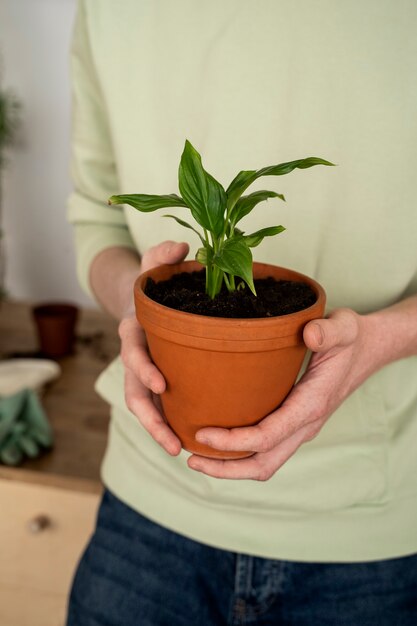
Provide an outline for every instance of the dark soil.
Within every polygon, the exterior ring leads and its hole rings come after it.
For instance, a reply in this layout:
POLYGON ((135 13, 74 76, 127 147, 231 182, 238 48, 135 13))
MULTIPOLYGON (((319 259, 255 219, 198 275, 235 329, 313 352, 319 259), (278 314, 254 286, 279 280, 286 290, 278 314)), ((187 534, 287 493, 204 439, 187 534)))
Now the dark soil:
POLYGON ((278 281, 271 277, 263 279, 255 279, 256 298, 248 287, 229 293, 225 287, 213 300, 205 292, 205 270, 188 273, 182 273, 175 275, 168 280, 156 283, 151 279, 147 280, 145 288, 146 295, 162 305, 185 312, 209 316, 231 318, 254 318, 278 316, 292 313, 309 307, 317 300, 314 292, 306 283, 282 280, 278 281))

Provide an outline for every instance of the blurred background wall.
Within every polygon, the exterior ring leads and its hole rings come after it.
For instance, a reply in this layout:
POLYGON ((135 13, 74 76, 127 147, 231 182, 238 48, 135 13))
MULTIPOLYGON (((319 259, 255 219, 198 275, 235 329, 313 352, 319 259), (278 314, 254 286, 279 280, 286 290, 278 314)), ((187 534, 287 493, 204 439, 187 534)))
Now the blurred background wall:
POLYGON ((52 299, 68 300, 79 304, 92 306, 92 302, 81 291, 77 283, 71 228, 66 222, 66 200, 71 187, 69 171, 70 110, 69 49, 77 0, 0 0, 0 44, 2 87, 10 87, 22 103, 22 123, 17 144, 8 151, 8 165, 3 174, 3 225, 6 253, 6 289, 9 297, 37 301, 52 299))

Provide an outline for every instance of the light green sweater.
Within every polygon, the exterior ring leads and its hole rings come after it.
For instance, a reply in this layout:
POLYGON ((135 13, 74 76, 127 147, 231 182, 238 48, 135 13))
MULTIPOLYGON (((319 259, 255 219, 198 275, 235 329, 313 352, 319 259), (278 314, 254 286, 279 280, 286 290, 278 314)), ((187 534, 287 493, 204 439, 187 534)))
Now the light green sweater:
MULTIPOLYGON (((125 0, 121 3, 87 0, 80 3, 72 53, 74 96, 73 169, 75 190, 69 201, 69 218, 75 227, 80 281, 88 291, 89 264, 99 251, 114 244, 143 250, 165 239, 189 240, 194 252, 199 244, 197 236, 157 213, 143 215, 130 208, 123 210, 106 206, 107 197, 115 193, 169 193, 177 191, 176 172, 185 137, 201 152, 206 169, 226 185, 239 169, 256 169, 270 164, 315 155, 337 162, 338 168, 314 168, 269 181, 269 187, 286 194, 287 204, 273 200, 258 207, 242 226, 247 231, 282 222, 288 230, 255 249, 255 259, 293 268, 319 279, 328 293, 328 310, 344 305, 366 314, 417 292, 417 221, 416 198, 417 146, 417 4, 414 0, 314 0, 260 0, 125 0)), ((122 364, 117 360, 101 375, 96 389, 113 407, 108 449, 103 466, 103 481, 118 497, 148 517, 187 536, 218 547, 268 557, 307 561, 356 561, 393 557, 417 552, 417 356, 395 362, 374 375, 335 412, 317 438, 303 446, 268 482, 217 480, 187 469, 185 452, 170 458, 147 434, 124 404, 122 364)), ((178 216, 188 219, 186 209, 177 209, 178 216)))

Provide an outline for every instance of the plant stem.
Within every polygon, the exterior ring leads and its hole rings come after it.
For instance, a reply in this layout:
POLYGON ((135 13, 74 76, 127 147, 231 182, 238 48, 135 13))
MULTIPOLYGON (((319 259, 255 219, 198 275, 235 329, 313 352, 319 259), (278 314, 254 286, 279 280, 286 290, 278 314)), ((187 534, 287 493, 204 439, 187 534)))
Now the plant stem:
MULTIPOLYGON (((205 267, 206 267, 205 280, 205 289, 206 293, 210 295, 211 288, 212 282, 212 265, 209 260, 205 267)), ((207 252, 212 247, 210 243, 208 232, 204 227, 204 235, 206 243, 206 247, 205 245, 207 252)))
MULTIPOLYGON (((233 291, 233 287, 231 284, 231 280, 230 281, 226 273, 224 273, 224 280, 227 288, 229 292, 233 291)), ((231 279, 232 279, 234 277, 230 276, 231 279)))
POLYGON ((211 280, 211 285, 209 295, 213 300, 218 294, 220 292, 224 276, 225 276, 224 272, 217 267, 212 265, 211 280))
POLYGON ((205 281, 205 287, 206 293, 209 293, 210 291, 211 277, 211 265, 209 262, 206 266, 205 281))
MULTIPOLYGON (((214 299, 218 292, 217 283, 218 285, 218 274, 219 270, 216 266, 209 262, 210 268, 209 282, 207 292, 211 299, 214 299)), ((214 255, 218 251, 219 243, 212 233, 210 232, 212 240, 212 247, 214 255)))

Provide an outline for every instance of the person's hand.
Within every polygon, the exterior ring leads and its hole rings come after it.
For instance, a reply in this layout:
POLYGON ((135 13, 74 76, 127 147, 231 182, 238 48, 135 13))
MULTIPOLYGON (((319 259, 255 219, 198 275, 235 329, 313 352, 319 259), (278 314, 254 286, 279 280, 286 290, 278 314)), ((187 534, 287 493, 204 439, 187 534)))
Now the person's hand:
MULTIPOLYGON (((145 334, 138 322, 135 315, 133 301, 128 307, 119 325, 119 333, 121 340, 121 356, 125 371, 125 400, 130 411, 136 415, 142 425, 154 439, 158 443, 170 454, 174 456, 178 455, 182 449, 180 441, 167 424, 163 416, 159 395, 164 392, 166 385, 163 375, 153 363, 149 355, 145 334)), ((147 250, 142 257, 141 266, 141 273, 163 264, 174 264, 182 261, 188 253, 189 247, 187 243, 178 243, 171 241, 165 241, 160 244, 147 250)))
POLYGON ((332 414, 341 404, 374 370, 375 361, 373 357, 374 345, 369 331, 367 317, 359 315, 349 309, 337 309, 326 318, 309 322, 304 329, 304 341, 313 354, 306 372, 280 407, 254 426, 230 429, 204 428, 197 432, 196 439, 217 449, 227 451, 254 451, 254 455, 246 459, 234 460, 219 460, 193 455, 187 460, 190 468, 218 478, 268 480, 296 451, 302 444, 314 438, 332 414))

